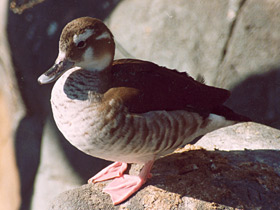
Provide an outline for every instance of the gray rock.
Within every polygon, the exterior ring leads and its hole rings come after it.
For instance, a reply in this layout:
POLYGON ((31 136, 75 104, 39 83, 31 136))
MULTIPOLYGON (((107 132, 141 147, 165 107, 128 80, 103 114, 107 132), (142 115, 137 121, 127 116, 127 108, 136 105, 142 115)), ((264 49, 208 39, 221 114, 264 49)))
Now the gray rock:
POLYGON ((279 15, 280 5, 278 1, 246 0, 242 6, 232 30, 223 60, 218 69, 216 80, 213 84, 217 86, 221 86, 232 90, 232 96, 227 103, 234 110, 249 117, 255 121, 261 123, 280 129, 280 98, 279 100, 280 89, 279 85, 280 81, 280 56, 279 52, 280 46, 280 13, 279 15))
POLYGON ((44 210, 48 204, 54 197, 60 193, 73 188, 77 187, 83 183, 83 181, 77 172, 73 170, 69 161, 63 152, 63 148, 59 141, 56 130, 52 121, 48 120, 45 126, 43 134, 41 156, 41 162, 39 166, 34 185, 35 185, 34 193, 32 201, 31 208, 35 210, 37 209, 44 210))
POLYGON ((243 3, 229 38, 228 46, 221 64, 214 84, 227 88, 232 88, 249 76, 262 74, 269 71, 280 67, 280 56, 279 52, 280 44, 280 13, 279 15, 280 6, 279 1, 275 0, 270 1, 254 0, 245 0, 243 3))
POLYGON ((238 150, 242 151, 247 149, 248 150, 280 150, 280 137, 278 129, 274 129, 270 127, 255 123, 250 122, 246 123, 239 123, 229 128, 225 127, 210 133, 200 139, 195 145, 200 146, 208 150, 238 150))
POLYGON ((280 92, 280 73, 279 69, 274 69, 266 73, 251 76, 246 79, 232 89, 232 93, 230 99, 225 103, 234 110, 241 114, 245 115, 257 122, 264 124, 280 129, 280 100, 279 96, 280 92))
POLYGON ((176 0, 171 5, 169 0, 143 0, 141 1, 133 0, 122 1, 114 11, 110 17, 108 23, 117 41, 134 57, 155 62, 161 65, 187 72, 194 77, 200 74, 204 75, 206 80, 207 84, 212 84, 216 79, 218 73, 218 69, 224 53, 224 49, 228 42, 231 32, 232 25, 235 21, 242 1, 238 0, 222 1, 224 0, 204 1, 192 1, 176 0))
MULTIPOLYGON (((108 195, 102 192, 102 188, 108 183, 106 182, 85 185, 79 188, 65 192, 58 196, 49 206, 49 210, 104 209, 127 209, 131 210, 148 209, 242 209, 275 209, 279 208, 280 202, 279 198, 280 192, 280 131, 272 128, 253 123, 244 123, 217 130, 204 136, 201 140, 197 142, 197 145, 203 145, 211 150, 206 150, 199 146, 193 145, 187 145, 184 149, 179 149, 172 154, 157 160, 152 170, 153 177, 133 196, 127 201, 117 206, 113 206, 108 195)), ((135 174, 142 168, 138 165, 133 165, 128 173, 135 174)))

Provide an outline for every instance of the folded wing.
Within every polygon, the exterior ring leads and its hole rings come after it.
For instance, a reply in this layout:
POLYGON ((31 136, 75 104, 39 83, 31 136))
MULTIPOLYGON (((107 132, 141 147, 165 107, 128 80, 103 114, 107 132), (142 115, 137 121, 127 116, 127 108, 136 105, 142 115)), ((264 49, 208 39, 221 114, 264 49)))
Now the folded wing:
POLYGON ((111 94, 119 95, 130 112, 135 113, 142 113, 157 110, 164 110, 168 111, 175 110, 189 110, 199 112, 209 112, 214 108, 221 105, 226 101, 230 94, 229 90, 208 86, 193 79, 184 72, 179 72, 176 70, 171 70, 164 67, 161 67, 153 63, 145 61, 130 59, 115 60, 112 66, 113 77, 111 94))

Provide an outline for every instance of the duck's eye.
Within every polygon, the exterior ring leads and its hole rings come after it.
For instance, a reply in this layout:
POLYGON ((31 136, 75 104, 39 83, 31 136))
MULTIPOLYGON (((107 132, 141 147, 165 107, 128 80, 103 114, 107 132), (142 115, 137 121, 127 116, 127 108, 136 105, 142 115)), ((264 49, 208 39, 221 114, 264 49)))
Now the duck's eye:
POLYGON ((84 48, 86 46, 86 42, 84 41, 80 41, 77 45, 78 48, 84 48))

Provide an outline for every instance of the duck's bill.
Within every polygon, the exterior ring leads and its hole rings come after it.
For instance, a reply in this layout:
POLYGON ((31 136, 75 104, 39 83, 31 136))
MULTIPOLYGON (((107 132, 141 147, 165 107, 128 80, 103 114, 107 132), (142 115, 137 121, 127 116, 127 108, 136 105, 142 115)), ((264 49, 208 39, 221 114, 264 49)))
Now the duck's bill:
POLYGON ((38 78, 38 82, 41 84, 47 84, 52 82, 59 78, 64 72, 68 70, 74 66, 74 62, 68 60, 64 60, 55 64, 48 70, 38 78))

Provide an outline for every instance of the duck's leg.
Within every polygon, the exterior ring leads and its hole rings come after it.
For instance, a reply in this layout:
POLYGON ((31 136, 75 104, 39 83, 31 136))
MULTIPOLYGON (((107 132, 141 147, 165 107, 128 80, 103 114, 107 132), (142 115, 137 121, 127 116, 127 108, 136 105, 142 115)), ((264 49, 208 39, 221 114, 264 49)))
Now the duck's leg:
POLYGON ((151 176, 150 172, 154 162, 154 160, 153 160, 146 163, 138 176, 126 175, 126 174, 115 179, 105 188, 104 187, 103 192, 105 192, 109 194, 110 195, 114 205, 118 204, 124 201, 128 198, 134 193, 146 182, 147 178, 150 178, 151 176))
POLYGON ((111 179, 122 176, 124 172, 127 168, 127 163, 119 162, 113 162, 115 163, 111 164, 99 172, 94 176, 88 180, 88 183, 94 183, 103 181, 111 179))

